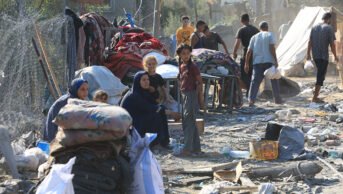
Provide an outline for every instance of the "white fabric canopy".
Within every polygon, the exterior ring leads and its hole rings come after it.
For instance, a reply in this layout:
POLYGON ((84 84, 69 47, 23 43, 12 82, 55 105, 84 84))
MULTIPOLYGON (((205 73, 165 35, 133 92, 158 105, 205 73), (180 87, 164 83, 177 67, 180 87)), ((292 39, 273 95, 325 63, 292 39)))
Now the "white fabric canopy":
POLYGON ((322 15, 326 12, 323 7, 305 7, 300 10, 298 14, 284 38, 278 47, 276 51, 278 59, 279 64, 279 68, 283 76, 300 76, 299 74, 303 73, 303 67, 299 67, 300 63, 306 58, 308 41, 310 36, 311 28, 322 21, 322 15))
POLYGON ((105 91, 107 92, 109 96, 108 101, 109 104, 117 105, 120 99, 122 91, 128 87, 122 84, 120 79, 115 76, 114 75, 110 70, 103 66, 91 66, 78 70, 75 74, 75 78, 82 78, 88 81, 89 94, 88 97, 92 100, 96 91, 100 90, 100 89, 105 91))

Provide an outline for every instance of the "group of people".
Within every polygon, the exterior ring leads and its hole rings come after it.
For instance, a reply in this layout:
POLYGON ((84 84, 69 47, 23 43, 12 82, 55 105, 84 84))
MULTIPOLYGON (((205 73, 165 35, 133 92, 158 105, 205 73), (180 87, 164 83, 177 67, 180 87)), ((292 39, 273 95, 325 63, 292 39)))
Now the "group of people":
POLYGON ((197 21, 195 31, 191 25, 189 25, 189 17, 184 15, 181 19, 182 26, 176 31, 176 35, 177 45, 178 46, 183 43, 188 45, 192 47, 192 49, 204 48, 207 49, 215 50, 219 51, 219 44, 223 44, 222 45, 227 55, 228 54, 229 54, 227 47, 225 43, 220 36, 220 35, 215 32, 210 31, 209 27, 208 26, 205 22, 201 20, 197 21))
MULTIPOLYGON (((203 96, 203 85, 202 80, 198 66, 192 61, 191 57, 192 49, 202 47, 213 35, 218 37, 215 42, 222 42, 221 38, 214 33, 209 31, 204 21, 198 21, 196 25, 196 32, 188 25, 189 17, 182 17, 183 26, 177 31, 178 46, 176 50, 176 54, 179 59, 179 70, 178 79, 180 83, 180 88, 182 96, 182 113, 175 112, 168 110, 165 106, 161 105, 161 94, 163 95, 166 102, 171 103, 165 86, 165 82, 161 76, 156 73, 157 63, 157 59, 153 56, 146 57, 143 61, 144 71, 137 72, 134 78, 133 86, 125 95, 119 104, 128 111, 133 120, 133 127, 143 136, 147 133, 157 133, 157 137, 151 145, 167 149, 171 149, 169 145, 169 136, 167 114, 176 120, 182 119, 182 126, 184 133, 184 148, 179 155, 184 156, 201 153, 200 140, 196 122, 196 114, 199 104, 201 109, 205 106, 203 96)), ((249 106, 254 106, 259 87, 264 77, 264 72, 269 68, 273 66, 278 67, 278 62, 275 50, 275 43, 273 33, 268 32, 268 22, 261 22, 259 25, 260 30, 249 24, 249 16, 245 14, 241 16, 241 22, 243 27, 238 30, 234 47, 233 57, 237 59, 237 53, 240 43, 243 47, 243 56, 241 59, 241 78, 248 88, 247 94, 249 102, 249 106)), ((328 47, 329 45, 337 63, 338 61, 334 42, 335 38, 334 31, 330 25, 331 19, 331 13, 326 13, 323 17, 323 22, 312 28, 308 47, 307 60, 311 59, 311 50, 318 69, 317 78, 314 94, 312 102, 322 102, 318 97, 320 89, 323 84, 328 64, 328 47)), ((88 82, 83 79, 79 78, 72 81, 71 86, 68 93, 57 100, 52 106, 49 111, 46 123, 46 128, 44 132, 44 140, 49 142, 53 140, 57 132, 57 126, 52 122, 62 107, 66 105, 69 98, 78 98, 86 101, 88 94, 88 82)), ((276 104, 283 103, 279 93, 279 85, 278 80, 271 80, 274 98, 276 104)), ((107 103, 108 96, 105 91, 98 91, 92 100, 107 103)))
MULTIPOLYGON (((142 137, 147 133, 157 133, 157 138, 152 142, 151 146, 163 149, 172 149, 169 145, 169 136, 167 115, 171 116, 173 119, 178 120, 182 119, 182 124, 184 131, 184 138, 185 148, 179 155, 188 155, 201 152, 199 135, 196 123, 196 115, 198 103, 202 109, 204 104, 202 89, 202 80, 200 75, 200 71, 196 64, 192 62, 191 57, 192 48, 186 44, 180 44, 177 50, 177 54, 179 57, 179 72, 180 88, 183 99, 182 114, 168 110, 165 106, 161 105, 161 94, 163 94, 164 98, 167 103, 172 103, 166 90, 165 86, 165 82, 161 76, 156 73, 157 61, 156 57, 152 56, 146 57, 143 61, 144 71, 137 72, 135 76, 132 88, 123 96, 120 105, 129 112, 133 120, 133 126, 142 137)), ((52 121, 57 115, 61 108, 65 106, 69 98, 77 98, 82 100, 86 100, 88 95, 88 82, 80 77, 72 81, 71 86, 68 93, 58 99, 51 107, 49 111, 46 123, 46 128, 44 132, 44 140, 50 142, 54 139, 58 128, 52 121)), ((105 91, 100 90, 96 92, 93 100, 106 103, 108 96, 105 91)))
MULTIPOLYGON (((247 91, 246 95, 249 97, 249 105, 254 106, 259 87, 264 77, 264 71, 273 66, 278 67, 277 59, 275 49, 275 42, 273 33, 268 32, 268 22, 261 22, 259 26, 260 30, 249 24, 249 15, 244 13, 241 17, 241 22, 243 27, 238 30, 234 47, 233 58, 236 59, 239 46, 242 44, 243 48, 243 56, 241 59, 241 79, 246 87, 247 91)), ((226 53, 229 54, 225 43, 217 33, 211 32, 205 22, 200 20, 196 23, 196 32, 188 24, 189 18, 185 16, 181 18, 182 26, 177 30, 176 37, 178 44, 184 43, 190 45, 193 49, 204 48, 214 50, 218 50, 218 44, 222 44, 226 53)), ((280 96, 278 80, 272 80, 272 87, 275 100, 275 103, 280 104, 283 102, 280 96)))

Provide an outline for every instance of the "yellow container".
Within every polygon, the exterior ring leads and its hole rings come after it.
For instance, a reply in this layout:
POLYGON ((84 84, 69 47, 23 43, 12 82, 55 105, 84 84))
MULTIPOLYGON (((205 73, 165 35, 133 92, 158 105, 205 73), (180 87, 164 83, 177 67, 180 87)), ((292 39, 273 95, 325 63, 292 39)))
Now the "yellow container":
POLYGON ((279 142, 277 141, 259 141, 257 142, 249 142, 250 154, 252 158, 260 160, 270 160, 277 159, 278 157, 278 152, 279 142))

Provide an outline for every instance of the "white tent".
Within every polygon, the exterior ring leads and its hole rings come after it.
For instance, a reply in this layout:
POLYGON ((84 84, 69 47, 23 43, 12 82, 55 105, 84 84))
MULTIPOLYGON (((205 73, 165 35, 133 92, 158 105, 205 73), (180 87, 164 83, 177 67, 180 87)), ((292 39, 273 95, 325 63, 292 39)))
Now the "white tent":
POLYGON ((301 76, 304 74, 303 67, 301 64, 304 60, 306 58, 308 41, 310 36, 311 28, 322 21, 322 17, 325 12, 330 11, 325 8, 321 7, 305 7, 300 10, 298 14, 284 38, 278 47, 276 51, 278 59, 279 64, 279 68, 283 76, 301 76))

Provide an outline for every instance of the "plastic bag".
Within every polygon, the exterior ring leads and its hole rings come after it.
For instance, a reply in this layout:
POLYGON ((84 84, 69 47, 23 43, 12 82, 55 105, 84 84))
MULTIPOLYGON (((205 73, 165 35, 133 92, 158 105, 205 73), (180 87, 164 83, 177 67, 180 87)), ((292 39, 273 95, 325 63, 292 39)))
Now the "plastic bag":
POLYGON ((27 156, 36 156, 39 160, 39 165, 45 163, 47 161, 48 157, 48 155, 43 151, 39 148, 35 147, 36 148, 32 148, 25 150, 24 155, 27 156))
POLYGON ((22 154, 20 155, 16 155, 15 158, 17 165, 17 167, 22 169, 36 171, 39 165, 39 158, 36 156, 32 155, 26 156, 22 154))
POLYGON ((267 79, 279 79, 281 78, 281 74, 279 70, 273 65, 273 66, 265 71, 264 74, 267 79))
POLYGON ((304 66, 304 69, 308 72, 312 72, 316 69, 315 68, 311 60, 307 60, 304 66))
POLYGON ((73 186, 72 181, 74 175, 70 173, 77 157, 74 157, 69 160, 67 164, 54 164, 50 172, 45 178, 38 188, 36 194, 74 194, 74 190, 73 186))
POLYGON ((129 154, 131 164, 134 168, 134 179, 129 189, 129 194, 163 194, 164 192, 162 173, 161 169, 156 159, 153 154, 150 150, 149 145, 157 136, 157 134, 146 133, 145 137, 141 138, 137 131, 133 128, 132 135, 132 143, 131 150, 129 154))

